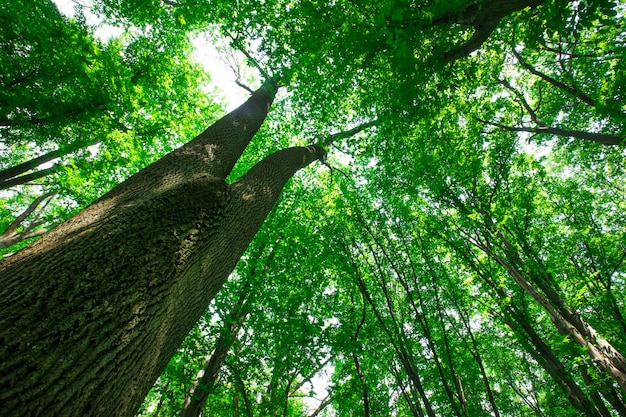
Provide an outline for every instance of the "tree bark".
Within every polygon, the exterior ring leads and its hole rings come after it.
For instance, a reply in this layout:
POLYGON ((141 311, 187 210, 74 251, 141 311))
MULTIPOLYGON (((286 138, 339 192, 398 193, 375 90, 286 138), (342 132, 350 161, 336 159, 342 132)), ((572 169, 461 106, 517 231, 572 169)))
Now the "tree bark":
POLYGON ((224 180, 264 119, 272 101, 275 85, 268 81, 244 104, 218 121, 190 142, 136 174, 32 245, 0 263, 0 401, 3 411, 13 416, 132 416, 172 355, 225 281, 273 205, 286 181, 299 169, 324 156, 323 150, 316 146, 285 149, 267 157, 231 186, 224 180))

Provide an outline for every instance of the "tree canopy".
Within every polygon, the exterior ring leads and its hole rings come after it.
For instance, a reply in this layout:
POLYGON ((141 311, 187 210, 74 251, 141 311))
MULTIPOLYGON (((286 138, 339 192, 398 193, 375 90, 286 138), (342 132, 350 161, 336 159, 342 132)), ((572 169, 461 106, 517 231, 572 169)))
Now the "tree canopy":
POLYGON ((129 28, 123 37, 97 41, 83 19, 62 17, 51 3, 33 7, 15 2, 1 6, 2 35, 0 116, 1 178, 6 183, 1 221, 8 226, 38 198, 59 194, 48 216, 60 218, 90 202, 105 190, 174 147, 216 115, 220 108, 206 91, 207 75, 189 59, 191 37, 204 33, 226 40, 259 77, 279 76, 282 89, 267 119, 231 174, 236 179, 262 155, 287 146, 317 143, 328 149, 328 164, 296 175, 223 288, 155 384, 138 414, 146 416, 188 415, 299 416, 475 416, 601 416, 626 415, 626 250, 625 183, 626 87, 624 3, 605 0, 353 1, 240 0, 236 2, 97 0, 92 8, 109 23, 129 28), (50 160, 30 162, 50 153, 50 160), (40 177, 23 177, 46 170, 40 177))

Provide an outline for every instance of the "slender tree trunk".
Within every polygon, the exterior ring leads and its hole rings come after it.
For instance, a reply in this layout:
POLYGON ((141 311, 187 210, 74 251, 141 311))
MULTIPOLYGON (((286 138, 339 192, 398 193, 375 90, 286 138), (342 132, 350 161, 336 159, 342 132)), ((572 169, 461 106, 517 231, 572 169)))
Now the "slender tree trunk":
POLYGON ((253 94, 247 102, 214 124, 192 141, 136 174, 32 245, 0 263, 0 402, 3 411, 12 416, 132 416, 172 355, 225 281, 273 205, 286 181, 299 169, 324 156, 324 152, 316 146, 285 149, 266 158, 230 186, 224 180, 264 119, 272 101, 275 86, 269 82, 253 94))
POLYGON ((579 385, 574 381, 572 377, 561 362, 555 355, 552 349, 540 336, 532 326, 528 316, 521 310, 513 306, 509 306, 505 313, 504 321, 517 335, 522 344, 530 354, 567 393, 567 399, 574 407, 587 416, 599 416, 598 412, 591 403, 579 385))
POLYGON ((225 361, 227 354, 236 338, 239 330, 243 324, 247 315, 246 311, 241 309, 241 305, 238 305, 232 313, 230 318, 233 320, 220 334, 217 340, 212 354, 205 362, 202 369, 199 374, 190 393, 185 400, 180 415, 182 417, 196 417, 200 416, 209 396, 214 389, 220 371, 225 361))
POLYGON ((366 381, 360 365, 360 362, 357 355, 353 351, 352 355, 358 377, 362 387, 363 412, 363 417, 369 417, 371 416, 370 412, 369 397, 368 389, 366 381))
MULTIPOLYGON (((493 232, 502 241, 497 243, 501 246, 504 256, 495 253, 491 242, 489 246, 474 240, 472 244, 505 269, 519 287, 536 301, 548 314, 555 327, 561 334, 570 336, 573 341, 585 349, 590 358, 619 385, 623 392, 626 392, 626 357, 607 340, 597 333, 595 329, 585 321, 581 315, 571 309, 555 288, 556 284, 549 274, 543 275, 531 272, 529 278, 518 265, 525 265, 523 258, 515 249, 513 245, 502 232, 493 232)), ((487 224, 485 229, 490 231, 484 235, 485 242, 492 240, 491 231, 491 225, 487 224)))
MULTIPOLYGON (((5 169, 0 172, 0 184, 3 184, 4 181, 8 181, 20 175, 37 168, 43 164, 52 161, 57 158, 67 155, 81 149, 83 149, 96 144, 100 141, 95 140, 90 142, 89 141, 85 142, 79 141, 46 153, 22 163, 5 169)), ((2 186, 2 188, 8 188, 3 186, 2 186)))
MULTIPOLYGON (((433 361, 436 366, 443 386, 455 415, 460 416, 461 412, 450 387, 442 365, 428 321, 422 311, 425 311, 422 293, 418 281, 417 274, 410 258, 408 262, 411 275, 414 283, 413 288, 410 288, 404 273, 390 255, 390 252, 386 249, 381 240, 365 222, 359 222, 368 233, 376 245, 381 251, 391 267, 395 272, 396 278, 404 290, 415 315, 415 319, 419 324, 422 330, 423 335, 433 356, 433 361), (417 306, 412 293, 416 293, 419 301, 420 307, 417 306)), ((387 301, 390 312, 393 318, 391 298, 388 293, 384 280, 381 280, 381 287, 387 301)), ((406 253, 409 254, 409 249, 404 238, 402 240, 406 253)), ((378 265, 379 270, 383 273, 380 265, 378 265)), ((398 230, 398 234, 403 233, 398 230)), ((399 328, 401 326, 395 325, 399 328)))
MULTIPOLYGON (((252 284, 248 280, 239 293, 239 297, 235 305, 232 309, 227 319, 227 323, 220 333, 211 356, 207 358, 195 381, 193 387, 183 403, 182 410, 179 417, 196 417, 201 415, 209 396, 214 390, 217 379, 226 359, 227 354, 232 346, 237 340, 237 335, 245 322, 249 314, 249 305, 253 297, 252 284)), ((270 268, 270 264, 273 259, 276 252, 272 249, 269 254, 265 263, 262 267, 265 271, 270 268)), ((255 265, 249 272, 250 277, 256 276, 257 272, 255 265)), ((260 256, 266 246, 262 244, 256 256, 260 256)))
POLYGON ((47 228, 36 228, 45 223, 37 219, 46 206, 55 195, 52 193, 45 193, 34 200, 29 207, 19 214, 16 218, 0 235, 0 248, 5 248, 10 246, 23 240, 38 236, 46 232, 47 228), (33 220, 26 224, 24 224, 27 218, 36 211, 42 204, 43 206, 33 220))
POLYGON ((6 180, 0 181, 0 190, 7 189, 19 185, 23 185, 55 173, 63 169, 65 165, 58 163, 46 168, 23 175, 10 178, 6 180))

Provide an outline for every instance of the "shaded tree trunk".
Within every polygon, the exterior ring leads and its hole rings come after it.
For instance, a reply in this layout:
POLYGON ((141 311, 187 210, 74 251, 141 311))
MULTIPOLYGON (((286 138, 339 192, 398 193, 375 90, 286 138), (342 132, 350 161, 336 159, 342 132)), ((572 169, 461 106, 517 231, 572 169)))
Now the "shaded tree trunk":
POLYGON ((0 263, 0 401, 3 411, 13 416, 132 416, 172 355, 225 281, 272 207, 285 183, 298 170, 325 155, 318 146, 289 148, 270 155, 229 186, 224 180, 266 116, 273 98, 274 84, 267 81, 247 102, 215 123, 196 138, 128 179, 91 205, 33 244, 0 263))

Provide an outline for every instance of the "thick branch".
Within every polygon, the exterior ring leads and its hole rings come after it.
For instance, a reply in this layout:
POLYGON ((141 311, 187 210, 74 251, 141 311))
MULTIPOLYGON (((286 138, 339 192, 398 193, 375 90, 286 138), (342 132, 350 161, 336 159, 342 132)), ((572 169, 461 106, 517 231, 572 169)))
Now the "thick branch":
POLYGON ((329 144, 337 140, 350 138, 359 133, 365 130, 378 124, 378 118, 370 121, 362 123, 351 129, 346 131, 338 132, 329 135, 328 138, 322 141, 323 145, 329 144))
POLYGON ((65 166, 61 164, 56 164, 51 167, 44 169, 28 174, 17 177, 4 181, 0 181, 0 190, 10 188, 14 186, 26 184, 36 179, 38 179, 54 173, 60 171, 65 166))
POLYGON ((461 45, 446 52, 440 60, 442 62, 450 62, 464 57, 479 49, 482 45, 489 37, 498 25, 499 21, 497 22, 491 22, 477 27, 472 37, 467 41, 461 45))
MULTIPOLYGON (((229 35, 232 41, 232 45, 238 50, 245 55, 251 65, 253 65, 266 80, 272 79, 273 77, 269 75, 269 73, 263 69, 259 62, 251 55, 239 40, 238 38, 231 35, 229 35)), ((274 80, 277 81, 279 80, 274 80)))
POLYGON ((433 24, 448 23, 454 23, 466 26, 470 26, 474 28, 475 32, 471 38, 459 46, 445 53, 440 61, 443 62, 450 62, 468 55, 481 47, 495 29, 502 19, 513 13, 529 7, 533 8, 543 4, 545 0, 482 0, 484 1, 470 3, 461 9, 449 11, 434 20, 433 24))
POLYGON ((328 394, 322 401, 319 405, 308 417, 317 417, 328 405, 332 403, 332 397, 328 394))
POLYGON ((500 84, 502 85, 514 94, 519 104, 525 109, 533 123, 539 126, 535 128, 527 127, 513 127, 485 121, 479 118, 475 119, 484 123, 499 127, 504 130, 509 131, 526 132, 538 134, 550 134, 584 140, 597 142, 606 145, 615 145, 622 142, 622 138, 611 134, 597 133, 553 127, 541 120, 520 91, 515 88, 506 80, 499 80, 500 84))
POLYGON ((536 134, 551 134, 553 135, 596 142, 605 145, 616 145, 622 142, 622 138, 618 136, 610 134, 598 133, 558 128, 545 125, 538 127, 521 127, 509 126, 493 122, 489 122, 480 118, 476 118, 479 122, 497 127, 505 131, 514 132, 524 132, 536 134))

